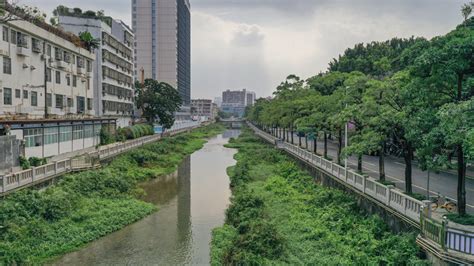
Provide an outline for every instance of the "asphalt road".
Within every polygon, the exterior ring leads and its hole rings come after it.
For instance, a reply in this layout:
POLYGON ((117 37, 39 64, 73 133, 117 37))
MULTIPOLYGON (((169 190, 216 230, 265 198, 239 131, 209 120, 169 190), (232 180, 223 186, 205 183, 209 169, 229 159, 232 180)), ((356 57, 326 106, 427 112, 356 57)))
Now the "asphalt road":
MULTIPOLYGON (((430 178, 429 191, 432 196, 436 196, 439 192, 443 196, 456 200, 457 198, 457 173, 441 172, 439 173, 431 173, 430 178)), ((405 166, 403 159, 390 156, 385 158, 385 169, 387 181, 394 182, 397 188, 404 190, 405 186, 404 178, 405 166)), ((412 182, 413 186, 413 192, 425 195, 427 194, 427 172, 423 172, 414 162, 412 166, 412 170, 413 178, 412 182)), ((376 156, 363 156, 363 172, 376 179, 379 178, 378 164, 380 159, 376 156)), ((466 189, 467 211, 474 214, 474 179, 466 179, 466 189)), ((328 139, 328 157, 336 159, 337 155, 337 144, 328 139)), ((348 161, 348 166, 357 170, 357 157, 351 157, 348 161)), ((324 150, 324 145, 323 141, 318 140, 318 153, 322 154, 324 150)), ((313 151, 313 141, 308 140, 308 150, 313 151)), ((294 143, 298 145, 298 136, 294 135, 294 143)), ((302 146, 306 148, 305 140, 306 139, 302 138, 302 146)))

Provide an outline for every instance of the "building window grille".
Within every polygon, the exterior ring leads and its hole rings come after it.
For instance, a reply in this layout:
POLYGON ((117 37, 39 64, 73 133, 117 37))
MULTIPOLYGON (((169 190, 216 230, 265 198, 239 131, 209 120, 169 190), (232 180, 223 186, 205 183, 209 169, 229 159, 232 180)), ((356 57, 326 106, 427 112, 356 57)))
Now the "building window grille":
POLYGON ((56 71, 55 76, 56 85, 57 84, 61 84, 61 78, 60 71, 56 71))
POLYGON ((56 94, 55 97, 55 107, 61 109, 63 108, 64 98, 64 96, 59 94, 56 94))
POLYGON ((43 129, 39 128, 34 128, 36 129, 24 129, 24 135, 25 143, 26 147, 37 147, 42 146, 43 142, 43 129))
POLYGON ((2 34, 3 38, 2 36, 3 41, 8 42, 9 40, 9 31, 7 27, 3 26, 2 34))
POLYGON ((38 99, 37 92, 33 91, 31 93, 31 105, 34 106, 38 106, 38 99))
POLYGON ((72 126, 61 126, 59 132, 60 130, 60 142, 64 142, 71 141, 72 139, 72 126))
POLYGON ((12 105, 12 92, 11 88, 4 88, 3 95, 3 101, 4 105, 12 105))
POLYGON ((28 91, 24 89, 23 92, 23 99, 28 99, 29 95, 28 91))
POLYGON ((47 82, 51 82, 52 80, 52 70, 49 68, 47 68, 46 73, 46 80, 47 82))
POLYGON ((12 74, 11 58, 7 57, 3 57, 3 73, 6 74, 12 74))
POLYGON ((48 107, 52 107, 52 94, 50 93, 46 93, 46 106, 48 107))
POLYGON ((21 90, 19 89, 15 89, 15 98, 20 99, 21 97, 21 90))

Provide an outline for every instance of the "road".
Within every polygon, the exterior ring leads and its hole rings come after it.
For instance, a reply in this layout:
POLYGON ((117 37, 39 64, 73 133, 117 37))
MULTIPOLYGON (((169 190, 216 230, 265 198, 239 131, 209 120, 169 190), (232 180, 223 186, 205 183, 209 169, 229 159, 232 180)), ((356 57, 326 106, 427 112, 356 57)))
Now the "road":
MULTIPOLYGON (((429 189, 431 195, 435 197, 438 193, 453 200, 457 199, 457 173, 441 172, 439 173, 431 173, 429 189)), ((403 159, 390 156, 385 157, 385 169, 387 181, 394 182, 397 188, 404 190, 405 186, 404 178, 405 166, 403 159)), ((427 172, 423 172, 414 161, 412 168, 413 178, 412 182, 413 186, 413 192, 425 195, 427 194, 427 172)), ((378 164, 380 159, 376 156, 363 156, 363 172, 376 179, 379 178, 378 164)), ((467 211, 474 214, 474 179, 466 179, 466 189, 467 211)), ((328 139, 328 156, 335 159, 337 154, 337 144, 328 139)), ((357 170, 357 157, 350 157, 348 161, 348 166, 357 170)), ((318 140, 318 153, 322 154, 324 150, 324 145, 323 141, 318 140)), ((313 151, 313 141, 308 140, 308 150, 313 151)), ((295 133, 294 139, 294 143, 298 145, 298 137, 295 133)), ((302 138, 302 146, 306 148, 305 138, 302 138)))

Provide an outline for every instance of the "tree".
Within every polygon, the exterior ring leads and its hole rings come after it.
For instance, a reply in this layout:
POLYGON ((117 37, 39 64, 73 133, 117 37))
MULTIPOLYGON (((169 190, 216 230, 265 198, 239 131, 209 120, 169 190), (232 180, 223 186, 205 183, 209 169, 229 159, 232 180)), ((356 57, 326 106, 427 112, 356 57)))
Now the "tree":
POLYGON ((469 4, 467 3, 463 5, 462 5, 461 9, 461 13, 464 19, 464 22, 466 22, 472 13, 473 9, 474 2, 470 2, 469 4))
POLYGON ((175 122, 174 113, 180 109, 182 102, 182 100, 177 90, 170 85, 164 82, 160 82, 150 79, 146 79, 143 85, 137 82, 136 85, 136 103, 138 108, 142 110, 144 116, 150 124, 151 123, 158 122, 166 128, 171 128, 175 122))
POLYGON ((91 52, 100 47, 100 40, 93 37, 93 35, 88 31, 84 31, 86 32, 80 32, 79 35, 80 40, 83 42, 86 47, 87 50, 91 51, 91 52))
POLYGON ((20 6, 18 5, 19 1, 14 1, 10 3, 5 0, 0 0, 0 23, 5 23, 7 22, 20 20, 39 21, 44 22, 47 16, 36 7, 31 7, 26 5, 20 6))

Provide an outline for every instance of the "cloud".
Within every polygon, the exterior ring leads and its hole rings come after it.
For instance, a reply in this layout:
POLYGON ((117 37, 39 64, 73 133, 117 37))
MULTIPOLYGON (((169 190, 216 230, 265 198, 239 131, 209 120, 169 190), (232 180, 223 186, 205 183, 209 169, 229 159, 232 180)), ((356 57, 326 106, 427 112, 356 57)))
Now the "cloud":
POLYGON ((234 34, 234 36, 232 40, 232 44, 238 46, 244 46, 246 47, 260 45, 264 38, 264 33, 263 35, 261 28, 256 25, 240 25, 237 30, 234 34))
MULTIPOLYGON (((345 49, 361 42, 381 41, 395 37, 423 36, 428 38, 448 32, 461 22, 460 6, 468 0, 280 0, 191 0, 192 12, 192 96, 212 98, 221 94, 221 90, 246 88, 255 90, 259 96, 270 95, 272 91, 288 74, 293 73, 306 78, 326 69, 329 61, 345 51, 345 49)), ((90 9, 95 10, 104 9, 107 14, 130 23, 130 0, 64 0, 60 2, 67 6, 78 6, 84 10, 90 9)), ((58 5, 58 0, 19 0, 23 3, 41 6, 44 11, 49 11, 58 5)))

